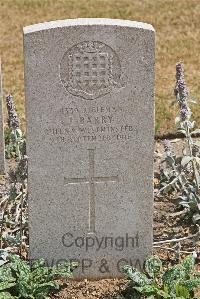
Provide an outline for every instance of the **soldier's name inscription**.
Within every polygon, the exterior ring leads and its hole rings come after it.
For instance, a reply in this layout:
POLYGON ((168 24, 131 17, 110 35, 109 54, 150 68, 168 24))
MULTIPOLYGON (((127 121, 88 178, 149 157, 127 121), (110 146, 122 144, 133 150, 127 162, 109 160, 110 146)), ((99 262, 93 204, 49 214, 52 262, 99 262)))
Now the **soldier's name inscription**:
POLYGON ((122 121, 118 121, 125 112, 125 108, 120 106, 95 106, 90 107, 63 107, 57 112, 58 116, 61 121, 60 127, 51 125, 45 128, 45 135, 50 137, 53 141, 68 143, 79 143, 100 141, 102 142, 119 141, 127 141, 137 137, 137 129, 127 120, 122 117, 122 121))

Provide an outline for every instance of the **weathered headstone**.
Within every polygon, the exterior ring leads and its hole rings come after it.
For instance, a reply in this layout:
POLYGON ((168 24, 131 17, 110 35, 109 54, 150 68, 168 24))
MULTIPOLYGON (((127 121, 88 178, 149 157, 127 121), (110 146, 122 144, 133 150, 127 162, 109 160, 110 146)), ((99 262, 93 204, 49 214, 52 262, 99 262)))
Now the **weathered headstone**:
POLYGON ((3 96, 2 79, 1 63, 1 59, 0 61, 0 175, 3 175, 5 172, 5 156, 4 133, 4 129, 3 112, 3 96))
POLYGON ((129 21, 104 19, 76 19, 51 22, 24 27, 25 78, 27 125, 27 153, 29 157, 29 168, 28 179, 29 189, 30 259, 44 257, 50 266, 64 260, 78 260, 80 264, 75 276, 94 278, 120 276, 120 266, 129 263, 140 268, 146 255, 151 252, 152 244, 153 176, 154 99, 154 30, 151 25, 129 21))

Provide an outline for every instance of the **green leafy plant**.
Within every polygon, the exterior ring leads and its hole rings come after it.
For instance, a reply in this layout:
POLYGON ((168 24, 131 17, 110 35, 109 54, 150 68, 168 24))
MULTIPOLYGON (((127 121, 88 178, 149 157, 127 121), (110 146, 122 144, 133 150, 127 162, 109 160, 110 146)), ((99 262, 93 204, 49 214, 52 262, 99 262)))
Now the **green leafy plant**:
POLYGON ((129 281, 128 287, 125 292, 125 297, 129 299, 141 299, 139 298, 158 299, 164 298, 167 299, 188 299, 194 298, 194 291, 200 284, 200 273, 195 273, 195 261, 193 256, 189 255, 179 264, 167 270, 163 274, 162 267, 162 263, 158 256, 151 256, 146 259, 144 270, 144 273, 141 273, 136 269, 130 266, 124 266, 122 270, 125 275, 129 281))
POLYGON ((5 138, 5 156, 7 159, 16 158, 20 158, 21 152, 25 152, 26 143, 26 139, 24 134, 22 133, 21 129, 17 128, 14 132, 11 128, 6 127, 4 132, 5 138))
POLYGON ((45 261, 42 259, 35 261, 30 264, 22 259, 16 255, 8 255, 8 263, 4 264, 0 268, 0 299, 19 299, 17 298, 26 299, 45 299, 49 298, 49 293, 54 290, 59 290, 59 284, 54 280, 61 277, 64 278, 71 278, 72 276, 73 270, 77 267, 77 263, 66 263, 60 264, 56 266, 50 267, 45 267, 45 261))
POLYGON ((6 154, 7 158, 15 158, 15 165, 12 165, 6 178, 6 184, 3 198, 0 203, 0 207, 1 211, 0 216, 0 249, 9 247, 12 248, 12 252, 18 252, 25 257, 27 256, 28 246, 28 219, 27 210, 28 206, 27 197, 27 169, 28 159, 26 155, 26 144, 25 137, 19 126, 20 122, 16 112, 13 96, 9 95, 6 98, 8 117, 7 122, 8 126, 6 129, 5 139, 6 147, 6 154))
POLYGON ((165 158, 162 162, 160 180, 160 189, 158 194, 174 193, 175 197, 179 200, 179 205, 183 207, 188 211, 188 215, 192 218, 194 223, 200 223, 200 142, 194 139, 193 137, 200 133, 200 129, 195 128, 195 121, 191 120, 192 113, 188 103, 195 102, 190 96, 185 81, 183 67, 181 63, 177 63, 176 68, 176 84, 174 92, 176 97, 176 101, 179 106, 179 114, 176 118, 175 121, 178 130, 184 137, 183 156, 178 156, 174 153, 171 145, 169 141, 164 141, 165 158))
POLYGON ((7 159, 8 158, 12 158, 13 157, 18 159, 19 160, 21 159, 21 155, 25 154, 26 143, 25 136, 22 132, 20 128, 20 121, 17 114, 14 102, 13 97, 12 95, 8 95, 6 98, 6 104, 7 108, 8 116, 7 122, 8 126, 5 131, 5 142, 6 146, 5 150, 7 159))

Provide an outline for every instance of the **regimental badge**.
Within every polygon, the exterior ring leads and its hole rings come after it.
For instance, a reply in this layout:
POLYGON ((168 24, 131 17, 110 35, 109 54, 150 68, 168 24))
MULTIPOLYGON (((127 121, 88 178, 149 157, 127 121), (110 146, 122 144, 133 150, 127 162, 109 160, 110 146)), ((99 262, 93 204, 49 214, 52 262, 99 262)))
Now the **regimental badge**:
POLYGON ((104 95, 110 92, 115 88, 119 88, 122 86, 121 81, 121 67, 119 59, 116 53, 107 45, 101 42, 93 41, 85 41, 74 46, 65 52, 60 64, 60 77, 63 84, 67 91, 72 94, 83 98, 88 100, 92 100, 104 95))

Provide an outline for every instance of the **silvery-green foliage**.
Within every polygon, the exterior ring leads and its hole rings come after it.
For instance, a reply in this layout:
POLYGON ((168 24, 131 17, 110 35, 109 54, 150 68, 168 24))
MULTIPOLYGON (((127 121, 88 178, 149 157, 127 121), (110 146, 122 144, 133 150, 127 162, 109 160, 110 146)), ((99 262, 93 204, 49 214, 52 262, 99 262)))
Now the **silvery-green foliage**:
POLYGON ((128 292, 128 296, 125 295, 125 298, 133 298, 136 293, 138 298, 159 299, 163 298, 170 299, 188 299, 186 298, 194 299, 194 290, 200 286, 200 273, 195 271, 195 261, 193 256, 188 256, 179 264, 167 270, 163 273, 162 264, 159 258, 155 256, 149 256, 145 262, 144 273, 140 273, 134 268, 130 266, 123 266, 123 272, 130 282, 127 288, 128 292), (131 297, 131 291, 133 296, 131 297))
POLYGON ((16 297, 11 295, 9 292, 1 292, 0 295, 0 299, 15 299, 16 297))
POLYGON ((146 260, 145 265, 145 270, 146 272, 149 276, 150 277, 155 279, 159 274, 161 270, 162 266, 162 263, 159 257, 155 256, 151 256, 146 260))
POLYGON ((72 277, 72 273, 74 269, 78 265, 75 263, 64 263, 60 265, 52 267, 45 267, 45 260, 39 260, 35 261, 31 264, 23 260, 17 255, 9 255, 9 262, 6 264, 0 267, 0 299, 13 298, 20 299, 44 299, 51 298, 47 295, 49 295, 50 291, 59 289, 59 285, 56 283, 55 279, 59 277, 70 278, 72 277))
POLYGON ((15 104, 13 98, 13 97, 10 93, 6 98, 6 104, 8 115, 7 124, 8 122, 8 127, 12 129, 13 131, 18 129, 19 127, 20 122, 17 114, 15 104))
POLYGON ((8 259, 7 261, 8 257, 8 253, 6 249, 0 249, 0 266, 1 266, 6 263, 7 263, 8 259))
POLYGON ((160 187, 159 194, 170 193, 174 195, 180 200, 179 205, 187 209, 192 218, 194 223, 200 223, 200 141, 193 140, 193 136, 200 133, 200 129, 195 129, 195 122, 191 120, 192 113, 189 104, 192 101, 185 83, 183 67, 181 63, 177 63, 176 68, 176 84, 174 92, 176 97, 176 101, 179 106, 179 114, 176 118, 175 121, 178 131, 182 133, 185 137, 184 153, 183 156, 176 156, 174 153, 169 141, 164 141, 165 157, 164 161, 162 161, 160 180, 160 187))
POLYGON ((18 158, 20 154, 20 153, 25 154, 26 150, 26 140, 25 136, 19 128, 14 131, 10 128, 6 128, 4 132, 5 136, 5 155, 7 159, 14 158, 18 158))
POLYGON ((13 98, 10 94, 6 99, 8 114, 8 126, 9 126, 6 130, 5 138, 6 148, 6 154, 7 158, 16 158, 15 168, 14 166, 8 173, 6 180, 7 184, 4 197, 0 204, 2 213, 0 219, 0 248, 12 247, 16 247, 21 254, 23 249, 24 255, 28 254, 27 253, 27 245, 25 240, 28 240, 27 197, 27 168, 28 160, 26 154, 26 144, 25 137, 19 127, 19 120, 16 111, 13 98))
POLYGON ((128 278, 139 286, 144 286, 150 284, 151 284, 151 280, 147 278, 148 277, 144 274, 140 272, 136 269, 130 266, 127 265, 123 267, 123 273, 127 275, 128 278))
POLYGON ((187 256, 182 262, 182 266, 184 270, 185 274, 186 272, 186 276, 189 280, 190 276, 192 276, 195 268, 195 260, 193 256, 191 255, 187 256))
POLYGON ((6 98, 6 105, 7 109, 8 117, 7 121, 8 127, 5 131, 5 141, 6 146, 5 148, 6 156, 7 158, 16 157, 19 159, 21 158, 21 155, 23 155, 25 151, 26 144, 25 137, 19 127, 20 126, 20 122, 17 114, 14 101, 13 96, 9 94, 6 98))

